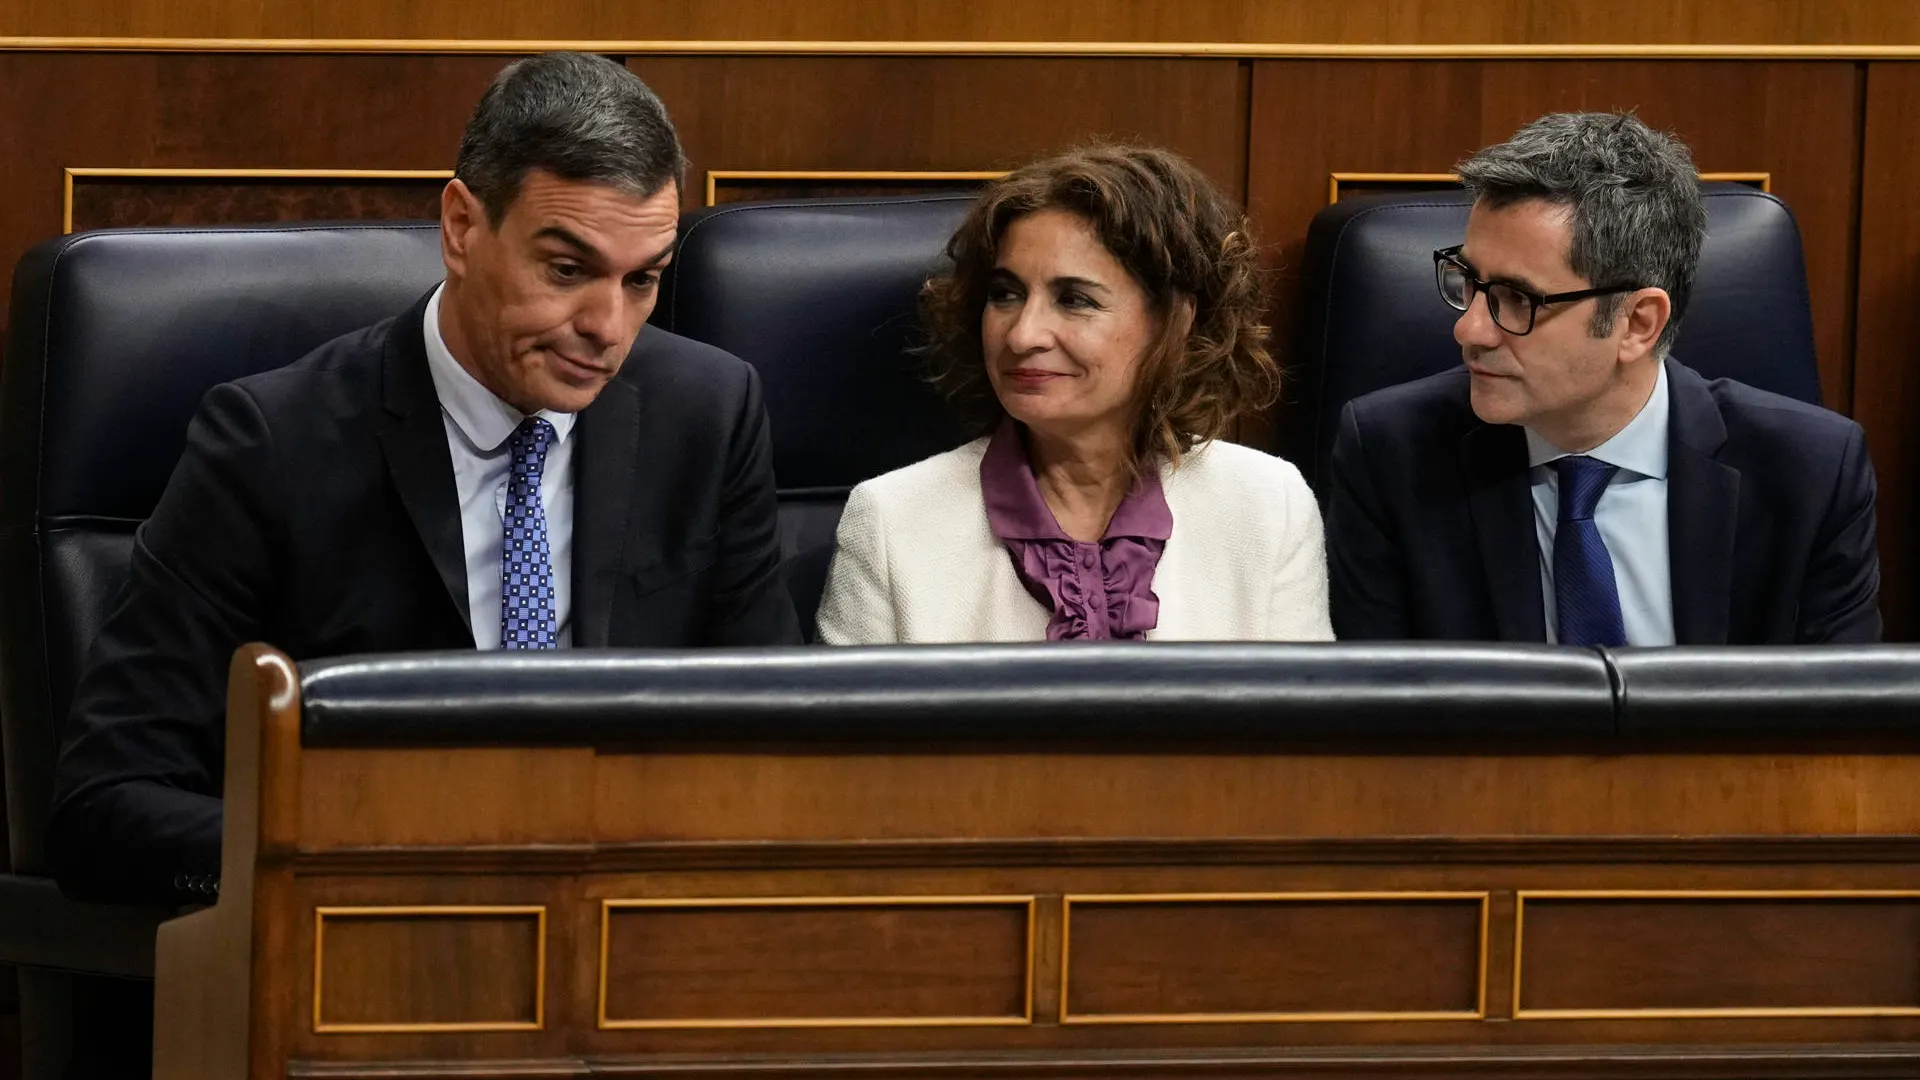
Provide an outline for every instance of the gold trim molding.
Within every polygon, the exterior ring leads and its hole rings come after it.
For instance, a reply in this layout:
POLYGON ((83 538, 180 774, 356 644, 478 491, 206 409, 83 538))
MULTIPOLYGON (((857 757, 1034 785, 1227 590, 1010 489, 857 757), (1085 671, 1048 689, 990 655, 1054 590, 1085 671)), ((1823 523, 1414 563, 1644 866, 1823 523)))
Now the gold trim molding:
POLYGON ((430 906, 346 906, 318 907, 314 908, 313 1032, 317 1034, 376 1034, 539 1031, 545 1028, 547 909, 546 905, 470 905, 430 906), (533 1022, 499 1021, 328 1023, 323 1020, 323 975, 326 919, 361 918, 460 918, 490 916, 532 916, 536 919, 535 1016, 533 1022))
POLYGON ((346 179, 411 180, 444 180, 453 178, 452 170, 331 169, 71 167, 63 170, 63 235, 73 232, 73 210, 76 179, 95 178, 119 178, 141 180, 217 179, 292 180, 342 180, 346 179))
POLYGON ((1061 953, 1059 999, 1060 1025, 1238 1023, 1477 1021, 1486 1020, 1490 932, 1490 891, 1457 892, 1350 892, 1071 894, 1062 897, 1061 953), (1304 902, 1335 903, 1408 902, 1468 902, 1479 903, 1477 999, 1473 1010, 1331 1011, 1224 1013, 1072 1014, 1068 1005, 1071 953, 1072 905, 1181 904, 1304 902))
POLYGON ((1518 890, 1515 897, 1512 1016, 1516 1020, 1794 1018, 1920 1017, 1920 1006, 1796 1006, 1530 1009, 1523 1007, 1522 984, 1525 910, 1528 900, 1604 901, 1611 900, 1723 901, 1736 900, 1773 901, 1816 900, 1920 900, 1920 890, 1518 890))
POLYGON ((728 181, 897 181, 935 183, 945 181, 991 181, 1007 175, 1004 171, 913 171, 891 170, 708 170, 705 182, 705 206, 715 207, 719 185, 728 181))
POLYGON ((1033 1022, 1037 900, 1033 895, 911 895, 903 896, 786 896, 758 897, 602 899, 601 906, 596 1017, 599 1030, 658 1030, 811 1028, 935 1028, 1029 1026, 1033 1022), (618 910, 653 909, 830 908, 839 907, 905 907, 960 906, 1024 907, 1026 918, 1022 1013, 1004 1016, 873 1017, 779 1017, 632 1019, 608 1019, 607 1006, 611 914, 618 910))
POLYGON ((520 54, 559 50, 625 55, 730 55, 1027 56, 1264 59, 1614 59, 1875 60, 1920 59, 1920 45, 1559 44, 1405 44, 1185 42, 702 40, 480 39, 0 36, 0 51, 291 53, 520 54))
MULTIPOLYGON (((1329 178, 1329 206, 1340 201, 1342 184, 1380 183, 1426 184, 1459 183, 1459 176, 1453 173, 1333 172, 1329 178)), ((1735 172, 1699 173, 1699 180, 1709 182, 1737 182, 1757 185, 1761 192, 1771 193, 1771 173, 1763 171, 1735 172)))

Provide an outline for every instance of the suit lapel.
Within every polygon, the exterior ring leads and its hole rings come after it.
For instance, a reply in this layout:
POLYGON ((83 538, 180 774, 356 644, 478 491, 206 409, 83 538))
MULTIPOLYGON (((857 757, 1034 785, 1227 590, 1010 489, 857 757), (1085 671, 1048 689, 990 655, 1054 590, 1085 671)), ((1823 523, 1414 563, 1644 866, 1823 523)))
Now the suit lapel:
POLYGON ((1695 372, 1670 360, 1666 363, 1670 389, 1668 500, 1671 590, 1676 644, 1687 645, 1726 645, 1729 637, 1731 593, 1740 485, 1740 473, 1714 459, 1727 438, 1725 424, 1705 382, 1695 372))
POLYGON ((427 297, 423 298, 397 319, 389 332, 384 353, 384 404, 387 416, 379 436, 393 482, 469 638, 471 630, 462 530, 446 432, 428 365, 422 328, 427 297))
MULTIPOLYGON (((606 647, 609 643, 611 610, 626 538, 641 431, 639 394, 632 385, 616 377, 578 418, 575 435, 580 441, 574 455, 573 600, 573 642, 576 647, 606 647)), ((642 362, 637 350, 627 363, 642 362)))
POLYGON ((1546 641, 1537 536, 1533 522, 1524 433, 1516 426, 1478 424, 1463 437, 1460 447, 1461 463, 1469 495, 1468 501, 1499 640, 1522 642, 1546 641))

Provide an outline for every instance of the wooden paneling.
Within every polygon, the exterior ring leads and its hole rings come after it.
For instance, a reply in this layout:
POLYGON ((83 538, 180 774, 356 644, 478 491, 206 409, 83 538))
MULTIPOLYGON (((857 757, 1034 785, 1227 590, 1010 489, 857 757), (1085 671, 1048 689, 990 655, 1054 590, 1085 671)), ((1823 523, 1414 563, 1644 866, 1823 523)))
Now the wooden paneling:
POLYGON ((1478 1019, 1483 1003, 1483 896, 1402 896, 1068 897, 1062 1023, 1147 1023, 1248 1021, 1478 1019))
POLYGON ((69 229, 75 231, 113 227, 339 220, 385 220, 437 218, 444 179, 406 178, 300 178, 79 176, 73 180, 69 229))
POLYGON ((444 1030, 503 1031, 540 1028, 544 1024, 545 908, 321 908, 316 913, 313 1029, 316 1033, 444 1030))
POLYGON ((1425 755, 954 753, 907 754, 667 754, 601 759, 594 779, 601 840, 911 839, 941 836, 1184 838, 1411 836, 1700 836, 1732 831, 1751 836, 1920 834, 1920 758, 1905 754, 1674 754, 1640 758, 1572 753, 1456 756, 1440 771, 1425 755), (969 770, 969 798, 956 798, 943 780, 960 762, 969 770))
POLYGON ((415 843, 427 837, 446 838, 449 826, 464 831, 469 843, 552 843, 580 833, 592 809, 580 798, 554 798, 552 793, 589 791, 594 760, 590 750, 543 756, 533 764, 514 751, 502 749, 399 750, 371 755, 360 752, 312 753, 303 758, 308 773, 300 786, 299 826, 303 834, 326 845, 344 847, 415 843), (482 801, 441 798, 454 778, 482 778, 492 797, 482 801))
POLYGON ((1096 136, 1141 139, 1171 147, 1189 157, 1235 198, 1243 192, 1246 145, 1245 66, 1234 60, 930 58, 866 57, 638 57, 628 64, 660 94, 674 119, 693 169, 685 203, 697 207, 704 171, 761 169, 973 171, 1005 169, 1096 136))
MULTIPOLYGON (((1259 232, 1279 244, 1279 266, 1298 267, 1307 225, 1326 200, 1332 173, 1443 173, 1473 150, 1503 140, 1536 116, 1552 111, 1633 108, 1650 124, 1676 133, 1689 145, 1702 172, 1770 172, 1773 191, 1791 206, 1802 230, 1823 392, 1827 405, 1846 412, 1851 399, 1851 264, 1858 136, 1853 122, 1861 75, 1858 66, 1844 63, 1561 61, 1275 61, 1254 63, 1248 202, 1259 232)), ((1279 341, 1291 342, 1290 328, 1281 325, 1279 341)))
POLYGON ((1919 499, 1920 471, 1920 196, 1920 137, 1916 136, 1916 116, 1920 114, 1920 63, 1874 63, 1867 70, 1859 245, 1855 416, 1863 425, 1878 478, 1878 540, 1883 563, 1883 611, 1887 612, 1889 637, 1911 640, 1916 629, 1913 611, 1920 585, 1914 557, 1920 545, 1919 499))
POLYGON ((1517 1018, 1677 1015, 1857 1014, 1920 1015, 1920 895, 1881 897, 1820 896, 1628 896, 1523 895, 1522 920, 1516 950, 1521 956, 1516 1009, 1517 1018))
POLYGON ((1242 0, 1100 0, 1066 7, 1005 0, 927 3, 910 0, 793 0, 787 3, 716 4, 699 0, 656 0, 640 8, 601 4, 531 5, 504 0, 420 0, 402 5, 367 0, 286 0, 269 4, 240 0, 12 0, 0 22, 0 34, 310 37, 682 39, 1156 41, 1393 43, 1744 43, 1761 44, 1896 43, 1920 40, 1920 13, 1902 0, 1632 0, 1602 6, 1551 0, 1296 0, 1286 3, 1247 3, 1242 0))
POLYGON ((484 86, 503 62, 501 57, 279 56, 0 53, 0 228, 0 266, 10 268, 28 245, 61 232, 65 169, 74 167, 372 169, 446 169, 452 164, 462 126, 484 86))
POLYGON ((1032 900, 1025 898, 938 900, 908 897, 857 899, 610 901, 606 904, 600 1014, 602 1028, 950 1026, 1026 1024, 1031 1016, 1032 900))

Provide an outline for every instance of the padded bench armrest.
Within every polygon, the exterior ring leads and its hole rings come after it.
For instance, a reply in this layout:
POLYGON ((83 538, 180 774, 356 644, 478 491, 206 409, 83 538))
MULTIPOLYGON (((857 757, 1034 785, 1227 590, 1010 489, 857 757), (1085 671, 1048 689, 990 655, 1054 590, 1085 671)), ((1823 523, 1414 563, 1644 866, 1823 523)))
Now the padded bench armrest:
POLYGON ((155 937, 158 924, 179 914, 171 909, 85 903, 68 900, 51 879, 0 873, 0 963, 88 974, 151 979, 154 973, 155 937))

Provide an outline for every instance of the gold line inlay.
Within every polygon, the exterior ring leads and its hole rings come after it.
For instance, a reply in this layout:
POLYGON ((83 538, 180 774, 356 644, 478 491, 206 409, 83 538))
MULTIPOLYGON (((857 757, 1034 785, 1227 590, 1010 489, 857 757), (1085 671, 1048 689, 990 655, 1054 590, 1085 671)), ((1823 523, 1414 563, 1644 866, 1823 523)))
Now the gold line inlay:
MULTIPOLYGON (((1449 172, 1347 172, 1337 171, 1329 174, 1328 195, 1329 205, 1340 202, 1341 184, 1380 183, 1435 184, 1458 184, 1459 175, 1449 172)), ((1762 192, 1771 193, 1771 173, 1767 171, 1723 171, 1699 173, 1699 180, 1707 182, 1731 182, 1756 184, 1762 192)))
POLYGON ((705 182, 705 206, 716 206, 718 188, 723 181, 815 180, 819 181, 850 180, 934 182, 949 181, 991 181, 1007 174, 1003 171, 879 170, 721 170, 708 170, 705 182))
POLYGON ((70 167, 63 170, 63 233, 70 234, 73 230, 73 209, 76 178, 116 178, 161 180, 180 179, 202 179, 333 180, 337 179, 440 180, 453 178, 450 170, 233 168, 70 167))
POLYGON ((809 896, 648 898, 602 899, 601 904, 598 985, 596 1015, 599 1030, 652 1030, 816 1028, 919 1028, 1024 1026, 1032 1024, 1034 1001, 1036 895, 910 895, 906 896, 809 896), (794 907, 828 908, 885 906, 1024 906, 1026 913, 1023 1007, 1018 1015, 994 1016, 729 1018, 609 1019, 607 1010, 611 913, 621 909, 688 909, 794 907))
POLYGON ((317 1034, 390 1034, 442 1032, 496 1032, 544 1030, 547 953, 547 907, 543 905, 408 905, 400 906, 330 906, 314 908, 313 1032, 317 1034), (536 922, 535 1019, 531 1022, 516 1021, 360 1023, 328 1023, 323 1020, 323 990, 324 940, 326 919, 415 917, 422 916, 457 918, 503 915, 535 916, 536 922))
POLYGON ((1491 891, 1323 891, 1309 892, 1070 894, 1062 897, 1060 1025, 1131 1024, 1252 1023, 1474 1020, 1486 1019, 1490 903, 1491 891), (1368 1011, 1276 1011, 1220 1013, 1072 1014, 1068 1006, 1072 904, 1091 905, 1310 902, 1394 902, 1398 901, 1429 902, 1478 901, 1479 914, 1476 1009, 1470 1010, 1368 1011))
POLYGON ((1807 889, 1777 890, 1672 890, 1628 889, 1620 890, 1521 890, 1516 893, 1513 954, 1513 1018, 1517 1020, 1597 1019, 1847 1018, 1920 1016, 1920 1006, 1849 1006, 1601 1008, 1583 1009, 1524 1009, 1521 996, 1525 906, 1528 899, 1547 900, 1853 900, 1920 899, 1920 890, 1889 889, 1873 890, 1829 890, 1807 889))

